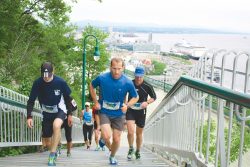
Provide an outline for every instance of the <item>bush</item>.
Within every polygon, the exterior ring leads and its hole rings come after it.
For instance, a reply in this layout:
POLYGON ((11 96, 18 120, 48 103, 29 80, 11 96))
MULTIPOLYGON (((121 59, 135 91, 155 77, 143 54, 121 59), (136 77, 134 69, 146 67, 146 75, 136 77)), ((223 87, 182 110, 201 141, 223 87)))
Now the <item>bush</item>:
POLYGON ((149 75, 162 75, 163 74, 165 67, 166 69, 166 64, 164 63, 159 62, 155 60, 153 60, 153 63, 152 61, 154 68, 154 70, 152 71, 150 71, 149 75))
POLYGON ((10 156, 14 156, 22 154, 37 152, 38 148, 38 146, 22 146, 18 147, 6 147, 0 148, 0 157, 10 156))

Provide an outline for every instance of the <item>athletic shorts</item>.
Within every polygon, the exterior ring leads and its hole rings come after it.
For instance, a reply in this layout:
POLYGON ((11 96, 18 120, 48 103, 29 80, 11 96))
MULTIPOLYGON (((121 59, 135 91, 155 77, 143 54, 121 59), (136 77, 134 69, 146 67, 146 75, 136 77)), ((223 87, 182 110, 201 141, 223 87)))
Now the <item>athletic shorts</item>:
POLYGON ((70 128, 68 124, 68 119, 65 119, 63 123, 61 128, 64 128, 65 132, 65 137, 67 141, 67 142, 71 142, 72 140, 72 125, 70 128))
POLYGON ((59 112, 55 113, 51 113, 43 112, 42 130, 42 136, 43 138, 47 138, 52 137, 53 131, 53 123, 56 118, 59 118, 64 121, 66 118, 66 113, 64 113, 61 109, 59 112))
POLYGON ((124 127, 125 117, 124 115, 120 117, 111 117, 105 114, 101 113, 99 114, 100 118, 100 125, 106 124, 110 124, 110 125, 112 129, 116 129, 120 131, 123 131, 124 127))
POLYGON ((146 113, 145 110, 135 110, 129 109, 126 113, 126 120, 134 120, 136 125, 140 128, 144 128, 145 124, 146 117, 146 113))

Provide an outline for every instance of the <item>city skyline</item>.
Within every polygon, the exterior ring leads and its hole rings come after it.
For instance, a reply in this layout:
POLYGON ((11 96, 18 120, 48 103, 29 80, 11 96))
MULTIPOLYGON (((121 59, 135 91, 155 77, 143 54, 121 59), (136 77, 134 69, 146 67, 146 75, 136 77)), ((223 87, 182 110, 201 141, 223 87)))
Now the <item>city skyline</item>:
POLYGON ((246 0, 191 0, 187 1, 183 0, 168 1, 164 0, 146 0, 148 1, 140 0, 103 0, 101 3, 96 0, 79 0, 78 4, 73 4, 72 9, 72 13, 69 15, 71 22, 76 22, 84 20, 92 20, 116 23, 131 23, 147 25, 171 27, 203 28, 207 29, 229 31, 244 33, 250 33, 250 24, 249 20, 250 16, 250 11, 247 6, 250 6, 250 1, 246 0))

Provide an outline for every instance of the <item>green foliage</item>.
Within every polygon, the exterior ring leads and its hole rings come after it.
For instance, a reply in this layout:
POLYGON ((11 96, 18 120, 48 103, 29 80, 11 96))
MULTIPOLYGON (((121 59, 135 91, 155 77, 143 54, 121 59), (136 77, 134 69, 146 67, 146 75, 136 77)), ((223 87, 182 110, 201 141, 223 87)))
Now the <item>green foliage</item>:
POLYGON ((155 60, 154 59, 152 63, 154 67, 154 70, 149 73, 149 75, 162 75, 164 71, 165 67, 166 69, 166 64, 161 62, 159 62, 155 60))
POLYGON ((37 152, 37 146, 23 146, 21 147, 4 147, 0 148, 0 157, 11 156, 12 156, 28 153, 37 152))
MULTIPOLYGON (((210 137, 209 141, 210 145, 209 150, 209 161, 214 161, 214 159, 216 152, 216 146, 215 148, 216 144, 216 122, 213 120, 212 119, 210 126, 210 134, 209 138, 210 137)), ((203 130, 203 143, 202 152, 205 156, 206 152, 206 147, 208 136, 208 125, 207 121, 204 125, 203 130)))
POLYGON ((109 64, 110 53, 106 51, 106 45, 104 42, 104 41, 108 36, 108 34, 100 30, 89 25, 90 26, 85 27, 83 34, 83 38, 84 37, 89 34, 92 34, 96 36, 99 42, 99 50, 101 54, 100 59, 99 61, 94 61, 93 56, 95 44, 95 39, 93 38, 88 38, 87 46, 86 50, 86 77, 87 83, 89 86, 90 81, 102 72, 107 69, 107 64, 109 64))
MULTIPOLYGON (((42 62, 45 61, 51 61, 60 67, 64 57, 70 55, 69 50, 73 43, 73 37, 66 35, 76 28, 67 24, 69 19, 67 14, 70 10, 70 7, 66 5, 63 0, 45 0, 33 1, 25 0, 21 1, 13 0, 2 0, 0 3, 0 36, 1 34, 0 43, 0 83, 10 85, 14 84, 13 88, 21 91, 29 88, 35 78, 40 75, 39 69, 42 62), (15 88, 20 86, 20 88, 15 88)), ((59 68, 59 74, 63 74, 65 72, 59 68)))
MULTIPOLYGON (((42 62, 47 61, 51 61, 55 66, 55 74, 65 79, 72 89, 72 95, 76 100, 79 107, 81 103, 82 63, 82 41, 75 41, 74 38, 76 27, 68 23, 69 19, 68 14, 71 9, 65 2, 64 0, 40 0, 36 1, 30 0, 1 0, 0 3, 0 73, 0 81, 1 85, 25 95, 29 95, 33 81, 40 76, 40 67, 42 62)), ((104 39, 109 35, 96 28, 89 26, 85 28, 83 35, 89 34, 93 34, 97 36, 100 43, 100 48, 101 58, 98 62, 94 62, 92 56, 89 54, 93 53, 94 41, 90 38, 87 47, 87 83, 88 83, 101 72, 105 70, 109 58, 109 54, 105 48, 104 39)), ((13 155, 34 151, 32 146, 26 147, 20 147, 0 148, 0 156, 13 155)), ((72 2, 76 2, 76 0, 72 0, 72 2)))
POLYGON ((87 37, 86 48, 86 72, 85 76, 86 82, 86 86, 85 90, 86 94, 86 101, 91 101, 89 91, 88 92, 90 82, 98 75, 105 70, 106 70, 107 66, 109 63, 110 54, 106 49, 106 45, 104 41, 108 36, 108 34, 95 27, 89 25, 84 28, 83 34, 83 38, 81 38, 77 44, 77 48, 73 49, 75 50, 71 56, 72 57, 66 57, 65 59, 68 65, 68 69, 67 70, 70 74, 70 81, 71 79, 70 85, 73 90, 73 95, 79 105, 78 105, 80 110, 81 98, 82 94, 81 90, 82 80, 82 74, 83 52, 83 40, 85 36, 91 34, 96 36, 99 42, 100 60, 98 61, 94 61, 93 57, 94 49, 96 45, 96 43, 95 38, 91 37, 87 37))
POLYGON ((19 92, 20 92, 24 95, 29 96, 30 90, 31 90, 30 86, 30 82, 25 78, 21 81, 18 91, 19 92))
POLYGON ((191 59, 186 55, 180 55, 172 53, 161 52, 161 55, 164 56, 168 56, 178 60, 182 62, 183 64, 192 65, 192 64, 189 60, 191 59))
MULTIPOLYGON (((240 127, 236 120, 233 120, 232 132, 231 135, 230 154, 230 162, 233 162, 238 159, 239 154, 240 136, 239 138, 241 130, 240 127)), ((209 140, 210 145, 209 150, 209 161, 211 162, 215 162, 216 146, 216 137, 217 133, 216 130, 217 126, 215 120, 211 120, 210 129, 210 142, 209 140)), ((207 122, 206 122, 203 128, 203 137, 202 152, 205 156, 206 154, 206 146, 208 137, 207 134, 208 130, 208 126, 207 122)), ((245 153, 250 147, 250 133, 248 128, 245 128, 245 133, 243 149, 243 153, 245 153)), ((227 127, 224 131, 225 137, 225 146, 229 145, 228 144, 228 130, 227 127)), ((227 151, 227 146, 226 149, 227 151)))
MULTIPOLYGON (((250 109, 246 109, 246 115, 250 115, 250 109)), ((250 126, 250 120, 248 120, 247 122, 246 120, 246 126, 247 124, 249 128, 250 126)))
MULTIPOLYGON (((21 1, 15 0, 2 0, 0 3, 0 59, 0 83, 5 86, 11 89, 19 92, 23 94, 28 95, 34 80, 40 76, 40 67, 42 62, 47 61, 51 61, 55 66, 55 74, 65 79, 69 84, 72 90, 72 94, 80 107, 81 101, 82 69, 82 50, 83 44, 82 39, 79 41, 75 41, 74 38, 76 27, 68 23, 69 19, 67 14, 70 12, 71 8, 67 6, 64 0, 45 0, 33 1, 25 0, 21 1)), ((109 53, 106 51, 104 41, 108 34, 103 32, 100 30, 91 26, 87 26, 84 30, 83 35, 92 34, 96 36, 100 42, 99 46, 101 55, 99 62, 94 62, 92 54, 96 42, 91 37, 88 41, 87 50, 86 76, 87 84, 101 72, 105 70, 109 57, 109 53)))

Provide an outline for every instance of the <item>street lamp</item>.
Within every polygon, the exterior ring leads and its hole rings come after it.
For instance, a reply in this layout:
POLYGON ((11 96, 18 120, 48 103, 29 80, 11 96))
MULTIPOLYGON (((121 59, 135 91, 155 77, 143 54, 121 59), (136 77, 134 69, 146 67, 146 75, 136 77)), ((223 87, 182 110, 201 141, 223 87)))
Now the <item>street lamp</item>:
POLYGON ((163 73, 164 75, 164 93, 166 89, 166 80, 167 70, 165 68, 163 73))
POLYGON ((86 68, 86 45, 88 37, 94 37, 96 41, 96 44, 94 54, 94 60, 97 61, 100 59, 99 45, 97 37, 95 35, 89 34, 84 37, 83 46, 84 44, 83 53, 83 58, 82 71, 83 75, 82 80, 82 110, 86 109, 85 108, 85 88, 86 82, 85 78, 86 68))

